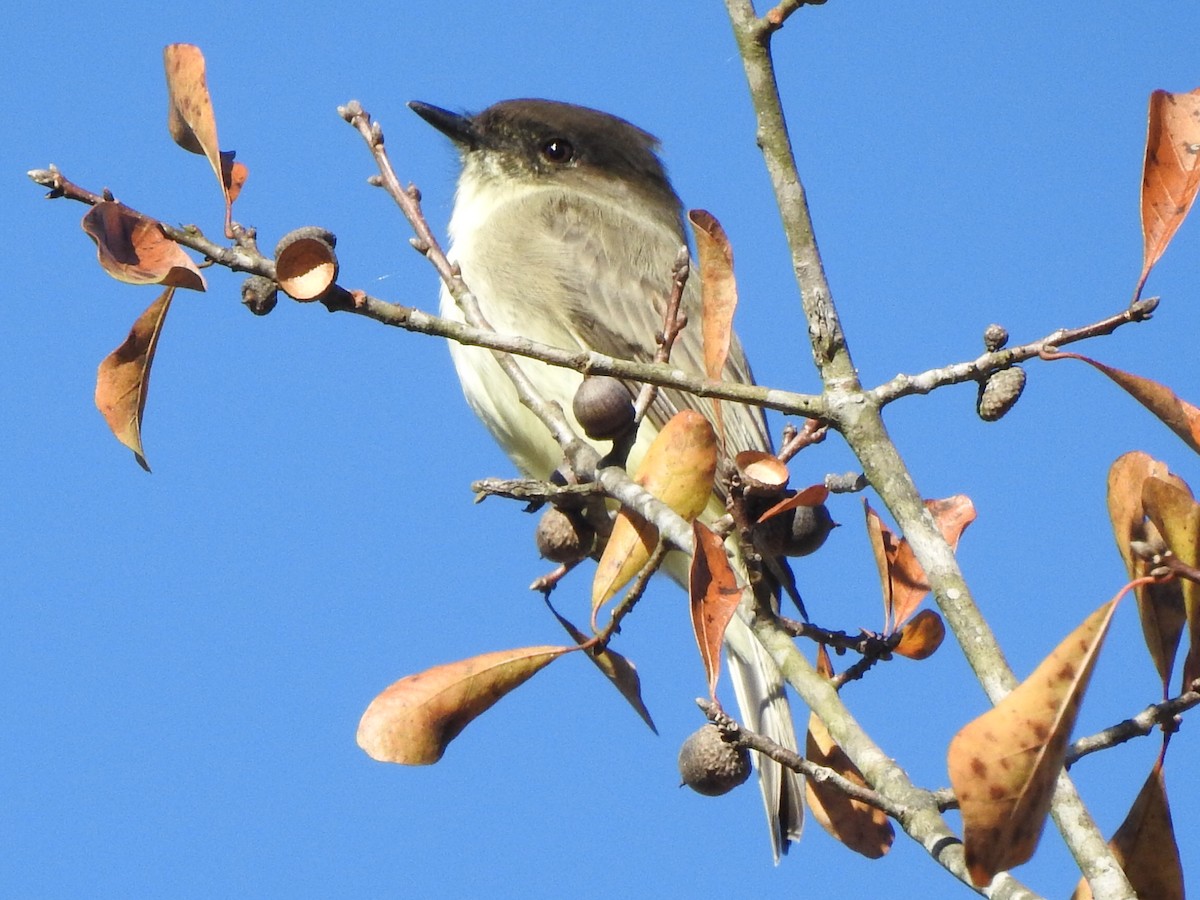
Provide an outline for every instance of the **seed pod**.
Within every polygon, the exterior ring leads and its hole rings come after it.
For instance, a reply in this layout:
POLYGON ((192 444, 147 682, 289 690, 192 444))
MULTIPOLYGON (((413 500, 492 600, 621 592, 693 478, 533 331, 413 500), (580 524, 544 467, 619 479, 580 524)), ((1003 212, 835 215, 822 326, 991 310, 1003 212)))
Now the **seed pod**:
POLYGON ((551 507, 542 514, 535 534, 535 538, 539 552, 543 557, 553 562, 564 564, 576 563, 588 556, 594 543, 595 534, 592 529, 580 516, 565 512, 555 507, 551 507))
POLYGON ((276 284, 269 279, 258 275, 247 277, 242 286, 242 303, 254 314, 260 316, 267 314, 276 307, 278 290, 276 284))
POLYGON ((710 722, 689 736, 684 742, 679 753, 678 764, 682 782, 699 793, 708 796, 718 796, 726 793, 746 781, 751 771, 749 752, 742 748, 737 748, 722 739, 720 730, 710 722))
POLYGON ((1007 344, 1009 337, 1007 330, 1003 326, 996 324, 990 324, 985 330, 983 338, 984 344, 987 351, 992 352, 1000 350, 1007 344))
POLYGON ((1017 401, 1023 390, 1026 378, 1024 370, 1017 365, 991 373, 980 389, 977 402, 977 412, 981 419, 990 422, 996 421, 1005 415, 1017 401))
POLYGON ((786 489, 789 478, 788 468, 775 455, 764 451, 741 451, 735 457, 735 463, 747 496, 778 499, 786 489))
POLYGON ((597 440, 611 440, 621 435, 633 422, 634 410, 628 389, 617 379, 610 376, 589 376, 582 381, 573 398, 572 409, 576 419, 588 437, 597 440))
POLYGON ((336 242, 335 235, 314 225, 297 229, 284 236, 277 245, 275 252, 276 275, 279 286, 292 298, 305 302, 319 299, 337 281, 338 263, 334 249, 336 242))

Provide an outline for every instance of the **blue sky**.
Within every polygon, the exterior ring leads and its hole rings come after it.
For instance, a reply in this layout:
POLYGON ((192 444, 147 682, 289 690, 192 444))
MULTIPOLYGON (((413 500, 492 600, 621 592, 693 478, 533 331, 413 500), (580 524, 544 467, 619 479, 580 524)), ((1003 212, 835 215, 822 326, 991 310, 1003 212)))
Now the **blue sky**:
MULTIPOLYGON (((294 7, 142 4, 59 6, 53 24, 11 21, 0 42, 6 259, 0 497, 0 734, 0 895, 28 897, 387 896, 669 896, 736 888, 835 898, 954 896, 960 889, 905 838, 879 863, 856 859, 813 826, 781 867, 772 867, 755 789, 712 800, 676 788, 676 747, 702 721, 691 700, 705 689, 681 593, 663 584, 626 625, 619 648, 637 662, 661 736, 655 738, 585 660, 563 659, 472 725, 434 768, 409 769, 372 763, 353 742, 357 719, 374 694, 404 673, 487 650, 562 641, 558 627, 526 585, 543 570, 532 545, 533 518, 498 500, 472 505, 469 481, 512 471, 465 406, 440 343, 288 301, 262 320, 239 307, 239 277, 211 271, 208 294, 179 296, 160 345, 144 433, 152 476, 111 438, 91 402, 96 367, 156 293, 118 284, 99 271, 76 204, 45 202, 23 172, 54 161, 71 179, 161 218, 219 232, 221 208, 207 163, 174 147, 166 132, 161 47, 184 40, 204 48, 222 141, 251 171, 236 213, 269 247, 290 228, 317 223, 338 234, 342 284, 400 302, 434 307, 436 276, 407 245, 407 226, 382 194, 366 185, 372 161, 334 107, 355 97, 382 121, 396 168, 421 187, 436 230, 448 219, 456 162, 445 141, 403 106, 410 98, 470 110, 510 96, 544 96, 605 108, 658 133, 679 194, 721 219, 733 242, 742 297, 737 324, 762 382, 806 391, 816 386, 739 63, 721 4, 531 3, 510 7, 481 2, 294 7)), ((1172 4, 1108 4, 1083 16, 1048 4, 830 3, 798 13, 776 39, 779 76, 831 283, 864 382, 976 356, 986 324, 1000 321, 1021 342, 1121 310, 1139 272, 1138 190, 1148 92, 1196 88, 1200 73, 1172 4)), ((1088 368, 1067 362, 1030 365, 1026 396, 1002 423, 980 423, 969 386, 895 404, 886 419, 925 496, 969 493, 980 510, 959 555, 1015 670, 1022 675, 1124 581, 1103 503, 1107 466, 1125 450, 1146 449, 1200 489, 1200 465, 1181 443, 1088 368)), ((925 663, 897 661, 846 692, 854 712, 920 784, 945 785, 945 742, 986 703, 950 645, 925 663)), ((1154 320, 1083 349, 1200 399, 1195 347, 1199 230, 1187 223, 1146 289, 1165 298, 1154 320)), ((812 617, 827 628, 879 627, 881 602, 856 497, 832 502, 842 528, 798 572, 812 617)), ((1133 714, 1155 699, 1155 677, 1130 604, 1119 612, 1078 728, 1087 733, 1133 714)), ((1075 773, 1106 834, 1116 828, 1154 759, 1156 742, 1145 739, 1080 764, 1075 773)), ((1198 747, 1189 719, 1166 764, 1178 828, 1200 816, 1200 784, 1186 775, 1198 747)), ((1062 842, 1048 829, 1038 859, 1018 872, 1035 890, 1064 897, 1074 884, 1062 842)), ((855 467, 834 438, 793 464, 797 482, 855 467)), ((563 608, 583 608, 587 574, 561 589, 563 608)), ((1200 852, 1184 849, 1191 886, 1200 883, 1200 852)))

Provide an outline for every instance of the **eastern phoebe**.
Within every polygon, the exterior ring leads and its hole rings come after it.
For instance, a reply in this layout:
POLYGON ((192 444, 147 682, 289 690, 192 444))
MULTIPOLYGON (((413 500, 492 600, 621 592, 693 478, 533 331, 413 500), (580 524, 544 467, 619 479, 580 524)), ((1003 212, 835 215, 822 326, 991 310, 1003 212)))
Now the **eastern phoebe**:
MULTIPOLYGON (((652 135, 619 118, 588 108, 545 100, 525 99, 500 102, 471 117, 415 101, 409 107, 454 142, 463 160, 450 226, 451 253, 488 322, 500 333, 518 335, 561 348, 593 350, 619 358, 649 361, 656 351, 655 334, 661 332, 673 261, 686 240, 681 217, 682 207, 655 152, 658 142, 652 135)), ((563 460, 560 448, 540 420, 524 407, 490 351, 451 342, 450 349, 467 400, 506 453, 527 476, 547 479, 563 460)), ((731 677, 746 726, 794 750, 796 737, 779 670, 745 623, 735 615, 725 634, 731 677)), ((802 819, 800 777, 764 756, 757 757, 775 861, 799 835, 802 819)), ((698 277, 688 280, 682 306, 690 321, 674 344, 670 363, 693 374, 703 375, 698 277)), ((762 410, 726 403, 722 410, 727 452, 770 447, 762 410)), ((545 399, 557 402, 569 418, 581 374, 519 357, 518 362, 545 399)), ((695 407, 712 418, 712 402, 664 388, 641 426, 631 465, 676 410, 695 407)), ((723 378, 748 383, 753 379, 737 337, 732 339, 723 378)), ((462 314, 446 289, 441 290, 441 315, 461 320, 462 314)), ((709 508, 718 515, 723 507, 715 501, 709 508)))

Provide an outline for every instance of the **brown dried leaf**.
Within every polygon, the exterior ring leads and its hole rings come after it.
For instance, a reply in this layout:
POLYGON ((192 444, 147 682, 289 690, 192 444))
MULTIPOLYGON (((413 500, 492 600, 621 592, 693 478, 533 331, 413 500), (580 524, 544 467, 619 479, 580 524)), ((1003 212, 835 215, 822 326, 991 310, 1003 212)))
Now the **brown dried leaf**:
POLYGON ((755 524, 761 524, 776 516, 801 506, 820 506, 828 497, 830 491, 823 485, 813 485, 775 504, 760 515, 755 524))
MULTIPOLYGON (((585 647, 585 654, 612 683, 652 731, 658 733, 649 711, 642 698, 640 688, 640 680, 635 665, 621 654, 609 648, 585 647)), ((576 642, 581 645, 590 640, 581 630, 551 607, 551 611, 576 642)))
POLYGON ((1146 147, 1141 197, 1141 212, 1144 247, 1143 267, 1133 298, 1138 298, 1152 268, 1160 258, 1189 211, 1200 188, 1200 88, 1186 94, 1174 94, 1161 90, 1154 91, 1150 98, 1146 147))
POLYGON ((884 599, 884 633, 890 633, 900 626, 913 612, 930 589, 923 570, 917 561, 907 541, 897 536, 864 500, 868 533, 880 575, 884 599))
MULTIPOLYGON (((732 324, 738 298, 733 268, 733 251, 727 236, 719 222, 712 214, 704 210, 692 210, 687 214, 695 235, 699 270, 701 278, 703 350, 707 377, 712 380, 719 380, 725 367, 733 328, 732 324)), ((720 405, 715 401, 716 418, 723 442, 724 436, 720 405)))
POLYGON ((960 805, 964 828, 964 848, 968 870, 976 887, 988 884, 996 873, 1024 862, 1032 856, 1041 834, 1076 716, 1116 605, 1114 600, 1101 606, 1073 632, 1017 687, 995 707, 962 728, 949 744, 948 765, 950 779, 960 805))
POLYGON ((146 471, 150 471, 143 452, 140 431, 148 390, 151 369, 157 344, 175 289, 169 286, 137 319, 125 341, 102 361, 98 370, 94 402, 118 440, 132 450, 139 465, 146 471))
MULTIPOLYGON (((717 460, 716 434, 704 416, 692 410, 683 410, 670 419, 648 449, 639 467, 635 480, 684 519, 691 521, 704 509, 711 495, 717 460)), ((658 542, 658 530, 634 512, 623 508, 617 515, 612 532, 597 567, 593 583, 592 608, 596 610, 615 595, 647 562, 658 542)))
MULTIPOLYGON (((1131 580, 1136 580, 1148 575, 1150 564, 1132 551, 1132 541, 1145 541, 1148 535, 1143 504, 1143 486, 1151 476, 1167 482, 1187 491, 1186 483, 1170 473, 1166 465, 1137 450, 1119 457, 1110 468, 1107 483, 1107 501, 1115 539, 1131 580)), ((1164 583, 1138 585, 1135 593, 1144 639, 1163 685, 1163 696, 1167 696, 1170 678, 1185 621, 1183 590, 1180 580, 1174 579, 1164 583)))
MULTIPOLYGON (((869 858, 880 858, 888 852, 894 840, 894 830, 886 814, 877 808, 850 797, 830 783, 809 778, 805 782, 807 800, 815 818, 829 834, 852 850, 869 858)), ((866 787, 865 779, 844 751, 836 744, 825 725, 815 714, 810 714, 805 756, 813 763, 831 769, 850 781, 866 787)), ((817 670, 827 677, 832 677, 832 668, 827 651, 823 645, 818 650, 817 670)))
POLYGON ((214 109, 206 82, 206 63, 202 52, 196 45, 177 43, 164 47, 164 65, 168 90, 168 130, 177 144, 190 152, 206 156, 220 177, 221 168, 214 109))
POLYGON ((81 223, 83 230, 96 243, 99 263, 108 274, 120 281, 132 284, 159 284, 202 291, 206 290, 205 281, 196 265, 180 246, 166 236, 160 223, 114 201, 103 201, 94 205, 84 216, 81 223))
POLYGON ((164 47, 164 63, 169 97, 168 128, 175 142, 188 151, 203 155, 207 158, 221 186, 225 207, 226 236, 231 237, 231 206, 245 180, 248 171, 244 165, 233 162, 233 151, 220 152, 214 109, 207 85, 205 59, 200 49, 192 44, 178 43, 164 47))
MULTIPOLYGON (((1114 855, 1124 871, 1137 897, 1158 900, 1185 900, 1182 866, 1168 803, 1160 758, 1156 763, 1123 822, 1110 842, 1114 855)), ((1092 900, 1093 894, 1085 879, 1081 879, 1070 900, 1092 900)))
POLYGON ((730 565, 723 539, 697 520, 693 522, 694 551, 690 571, 689 584, 690 612, 696 640, 705 669, 710 700, 716 701, 716 687, 720 672, 720 654, 725 631, 736 610, 742 595, 742 590, 730 565))
POLYGON ((965 530, 976 518, 976 511, 971 500, 968 496, 960 494, 946 498, 925 501, 925 505, 933 516, 940 531, 952 550, 956 551, 960 537, 965 530))
MULTIPOLYGON (((864 500, 868 535, 880 575, 884 599, 884 633, 889 634, 900 628, 914 613, 926 594, 931 590, 925 573, 906 540, 895 535, 864 500)), ((962 533, 976 516, 972 501, 965 495, 955 495, 946 499, 924 501, 940 531, 952 550, 956 550, 962 533)))
POLYGON ((574 648, 550 646, 498 651, 435 667, 401 679, 387 688, 373 700, 361 718, 357 733, 357 744, 375 760, 412 765, 427 765, 439 761, 448 745, 470 722, 554 660, 574 648))
POLYGON ((926 659, 939 649, 945 637, 945 627, 940 615, 932 610, 922 610, 901 628, 900 642, 894 647, 894 653, 916 660, 926 659))
MULTIPOLYGON (((1200 508, 1187 487, 1151 475, 1142 484, 1142 499, 1145 512, 1173 554, 1181 561, 1194 568, 1200 567, 1200 508)), ((1182 579, 1181 588, 1189 636, 1189 651, 1183 666, 1183 690, 1187 690, 1192 682, 1200 676, 1200 585, 1189 579, 1182 579)))
POLYGON ((1108 366, 1088 357, 1072 353, 1042 353, 1045 359, 1076 359, 1089 364, 1106 375, 1125 390, 1173 431, 1194 451, 1200 452, 1200 409, 1178 397, 1174 392, 1161 383, 1108 366))

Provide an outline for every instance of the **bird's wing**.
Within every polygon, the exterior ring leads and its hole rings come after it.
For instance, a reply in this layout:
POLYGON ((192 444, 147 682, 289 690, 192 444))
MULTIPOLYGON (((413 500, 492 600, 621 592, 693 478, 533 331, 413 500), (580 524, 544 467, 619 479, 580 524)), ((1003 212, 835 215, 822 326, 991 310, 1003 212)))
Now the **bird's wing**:
MULTIPOLYGON (((568 201, 560 194, 548 191, 536 193, 497 213, 489 226, 491 234, 510 234, 516 258, 537 261, 530 268, 557 281, 556 290, 545 294, 560 297, 561 309, 543 311, 557 318, 579 347, 620 358, 649 362, 657 350, 655 336, 662 331, 674 260, 685 239, 678 230, 637 216, 634 212, 609 204, 582 205, 577 194, 568 201), (524 223, 524 228, 511 229, 509 224, 524 223)), ((674 343, 669 363, 691 375, 704 376, 699 274, 694 271, 685 288, 682 307, 689 321, 674 343)), ((771 447, 762 410, 724 401, 721 414, 729 452, 771 447)), ((647 415, 656 431, 681 409, 695 409, 715 423, 713 400, 664 388, 647 415)), ((728 381, 752 383, 752 375, 737 335, 732 336, 723 375, 728 381)))

